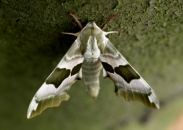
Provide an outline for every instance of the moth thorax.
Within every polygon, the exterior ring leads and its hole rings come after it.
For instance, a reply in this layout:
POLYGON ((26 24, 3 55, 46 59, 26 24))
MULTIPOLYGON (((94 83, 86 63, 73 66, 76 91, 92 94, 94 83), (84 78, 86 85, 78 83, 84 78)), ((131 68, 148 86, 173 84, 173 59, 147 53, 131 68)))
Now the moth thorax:
POLYGON ((97 41, 95 37, 90 36, 88 40, 86 49, 84 54, 84 58, 87 59, 93 59, 94 60, 99 58, 100 54, 100 49, 98 47, 97 41))

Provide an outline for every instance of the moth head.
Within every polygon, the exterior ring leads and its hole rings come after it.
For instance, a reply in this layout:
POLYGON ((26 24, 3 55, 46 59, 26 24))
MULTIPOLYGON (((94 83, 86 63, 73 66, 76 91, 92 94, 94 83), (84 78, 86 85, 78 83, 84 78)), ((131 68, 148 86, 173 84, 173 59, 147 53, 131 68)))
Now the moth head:
POLYGON ((92 22, 89 22, 86 26, 86 28, 94 29, 98 29, 101 30, 96 24, 93 20, 92 22))
POLYGON ((104 31, 96 25, 96 23, 92 21, 93 22, 89 22, 84 28, 83 31, 90 33, 90 35, 96 35, 104 33, 104 31))
POLYGON ((102 34, 106 36, 107 35, 113 33, 119 33, 116 31, 111 31, 107 32, 103 31, 100 27, 98 27, 94 21, 90 22, 85 26, 86 27, 82 30, 88 31, 92 34, 95 35, 102 34))

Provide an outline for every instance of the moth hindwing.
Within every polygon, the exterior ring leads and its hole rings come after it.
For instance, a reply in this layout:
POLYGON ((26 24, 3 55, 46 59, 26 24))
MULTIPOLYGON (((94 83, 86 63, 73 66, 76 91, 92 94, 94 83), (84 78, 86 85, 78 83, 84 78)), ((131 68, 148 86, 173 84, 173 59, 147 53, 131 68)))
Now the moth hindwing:
POLYGON ((46 109, 50 107, 56 107, 60 105, 62 101, 66 101, 70 98, 67 92, 70 88, 77 80, 82 79, 84 83, 88 90, 89 95, 90 95, 95 99, 98 95, 100 87, 99 82, 99 76, 102 69, 103 71, 103 76, 108 77, 114 82, 115 88, 115 92, 126 100, 129 101, 134 100, 138 100, 151 107, 159 108, 159 102, 153 90, 147 83, 139 74, 128 62, 118 50, 114 47, 110 41, 106 36, 110 33, 115 33, 114 31, 106 32, 100 29, 94 22, 90 22, 81 30, 71 47, 64 56, 53 71, 48 77, 36 93, 33 98, 29 106, 27 114, 27 118, 31 118, 36 116, 42 113, 46 109))

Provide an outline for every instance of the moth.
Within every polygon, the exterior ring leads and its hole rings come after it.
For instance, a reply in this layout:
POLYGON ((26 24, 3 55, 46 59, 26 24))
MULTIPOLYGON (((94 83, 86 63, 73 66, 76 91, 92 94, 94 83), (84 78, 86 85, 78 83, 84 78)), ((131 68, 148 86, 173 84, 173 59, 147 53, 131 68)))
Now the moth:
POLYGON ((159 109, 159 102, 152 88, 148 84, 132 66, 128 62, 120 52, 113 46, 111 42, 106 36, 111 33, 117 33, 114 31, 106 32, 99 28, 94 22, 90 22, 77 34, 77 38, 64 56, 36 93, 30 103, 27 113, 27 118, 31 118, 36 116, 42 113, 46 109, 52 107, 56 107, 60 105, 62 101, 66 101, 70 98, 67 92, 73 84, 77 81, 83 79, 84 83, 87 88, 89 95, 94 98, 98 97, 100 87, 99 82, 99 77, 102 70, 103 72, 103 77, 106 77, 110 79, 114 82, 116 94, 122 96, 126 101, 138 100, 147 105, 148 106, 153 107, 159 109))

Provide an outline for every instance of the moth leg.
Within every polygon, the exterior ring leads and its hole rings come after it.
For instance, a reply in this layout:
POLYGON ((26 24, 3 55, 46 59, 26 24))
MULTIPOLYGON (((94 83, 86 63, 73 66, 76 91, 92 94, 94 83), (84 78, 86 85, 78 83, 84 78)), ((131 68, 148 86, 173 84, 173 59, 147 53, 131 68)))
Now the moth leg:
POLYGON ((82 68, 81 68, 78 74, 77 80, 78 78, 78 80, 82 79, 82 68))
POLYGON ((118 31, 108 31, 110 32, 105 32, 105 35, 116 33, 118 33, 118 31))
POLYGON ((108 77, 108 75, 105 69, 103 69, 103 76, 104 78, 108 77))
POLYGON ((62 32, 62 34, 70 35, 78 37, 76 36, 78 36, 80 32, 74 33, 66 32, 62 32))

